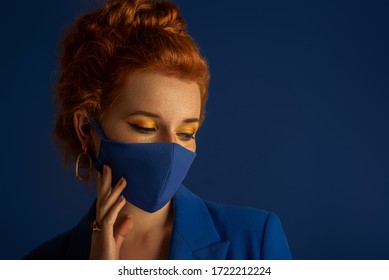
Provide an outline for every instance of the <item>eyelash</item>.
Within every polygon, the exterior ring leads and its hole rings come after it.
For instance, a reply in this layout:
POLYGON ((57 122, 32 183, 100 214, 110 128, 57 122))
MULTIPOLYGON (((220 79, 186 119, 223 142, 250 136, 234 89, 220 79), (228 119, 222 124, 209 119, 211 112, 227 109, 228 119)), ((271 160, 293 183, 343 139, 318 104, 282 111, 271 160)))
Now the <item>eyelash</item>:
POLYGON ((188 141, 193 139, 194 140, 195 138, 195 134, 193 133, 177 133, 178 137, 182 140, 184 141, 188 141))
POLYGON ((129 123, 134 129, 142 133, 148 134, 149 133, 155 132, 157 130, 154 128, 149 128, 140 126, 135 124, 129 123))
MULTIPOLYGON (((129 123, 132 128, 141 133, 147 134, 155 132, 157 130, 154 128, 149 128, 140 126, 135 124, 129 123)), ((177 133, 177 136, 183 141, 188 141, 193 139, 194 141, 195 137, 195 133, 177 133)))

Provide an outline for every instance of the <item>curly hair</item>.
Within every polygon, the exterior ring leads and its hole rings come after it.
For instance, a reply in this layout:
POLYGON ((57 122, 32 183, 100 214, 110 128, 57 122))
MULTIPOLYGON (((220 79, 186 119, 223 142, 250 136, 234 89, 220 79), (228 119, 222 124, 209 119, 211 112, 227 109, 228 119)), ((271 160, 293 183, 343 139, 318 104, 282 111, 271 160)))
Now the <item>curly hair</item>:
POLYGON ((92 117, 100 118, 114 101, 120 88, 126 83, 132 75, 138 71, 155 71, 196 82, 199 86, 201 97, 201 111, 200 122, 204 121, 205 111, 205 105, 208 93, 209 70, 206 62, 195 43, 186 30, 186 24, 180 14, 178 8, 175 4, 168 1, 136 0, 108 0, 102 7, 93 12, 79 17, 66 33, 63 42, 63 51, 60 61, 60 68, 59 77, 55 89, 55 99, 57 103, 56 113, 57 113, 53 134, 60 142, 62 150, 66 163, 70 157, 74 157, 82 151, 73 123, 74 112, 79 109, 83 109, 92 117))

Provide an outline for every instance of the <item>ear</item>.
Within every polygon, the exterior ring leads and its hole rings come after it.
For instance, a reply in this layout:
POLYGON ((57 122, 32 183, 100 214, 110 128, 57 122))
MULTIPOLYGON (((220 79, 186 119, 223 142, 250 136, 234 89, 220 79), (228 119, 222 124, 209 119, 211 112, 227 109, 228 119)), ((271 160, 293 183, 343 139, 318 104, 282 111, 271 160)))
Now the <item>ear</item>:
POLYGON ((73 117, 73 121, 76 133, 81 144, 83 150, 85 151, 86 148, 92 148, 93 146, 93 141, 91 133, 91 126, 89 118, 87 112, 83 110, 78 110, 74 113, 73 117))

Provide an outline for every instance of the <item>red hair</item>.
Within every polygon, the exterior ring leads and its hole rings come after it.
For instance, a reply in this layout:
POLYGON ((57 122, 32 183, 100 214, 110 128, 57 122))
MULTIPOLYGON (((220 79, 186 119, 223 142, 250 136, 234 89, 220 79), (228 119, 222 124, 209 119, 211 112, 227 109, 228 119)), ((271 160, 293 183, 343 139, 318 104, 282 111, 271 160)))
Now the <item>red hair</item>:
POLYGON ((74 112, 79 109, 85 110, 91 117, 100 118, 113 102, 119 89, 127 82, 131 75, 138 71, 156 71, 181 78, 196 82, 199 86, 202 104, 200 120, 204 120, 209 78, 209 72, 207 63, 200 53, 194 41, 186 31, 186 25, 176 5, 168 1, 134 0, 108 0, 103 7, 91 13, 81 16, 68 31, 64 38, 61 62, 60 76, 56 86, 55 94, 58 106, 54 134, 62 143, 65 161, 71 156, 75 156, 82 151, 73 123, 74 112))

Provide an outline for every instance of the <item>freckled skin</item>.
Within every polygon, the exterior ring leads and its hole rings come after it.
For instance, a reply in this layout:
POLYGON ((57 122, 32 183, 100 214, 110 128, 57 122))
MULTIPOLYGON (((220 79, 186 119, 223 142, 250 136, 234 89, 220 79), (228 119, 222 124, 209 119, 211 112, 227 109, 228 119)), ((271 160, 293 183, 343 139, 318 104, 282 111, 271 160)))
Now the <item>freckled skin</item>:
MULTIPOLYGON (((195 82, 183 80, 175 77, 169 76, 159 73, 138 73, 129 80, 128 82, 121 90, 118 97, 112 107, 105 113, 101 123, 102 128, 108 138, 114 141, 130 143, 173 142, 177 143, 190 150, 195 152, 196 146, 194 135, 197 131, 199 126, 198 122, 185 123, 186 119, 200 119, 201 102, 200 91, 198 86, 195 82), (129 116, 131 113, 142 111, 153 113, 159 117, 153 117, 141 115, 129 116), (131 124, 147 128, 154 128, 156 131, 150 131, 146 133, 142 133, 139 129, 135 129, 131 124), (192 134, 192 138, 181 134, 192 134)), ((96 133, 92 134, 95 150, 98 151, 99 139, 96 133)))

